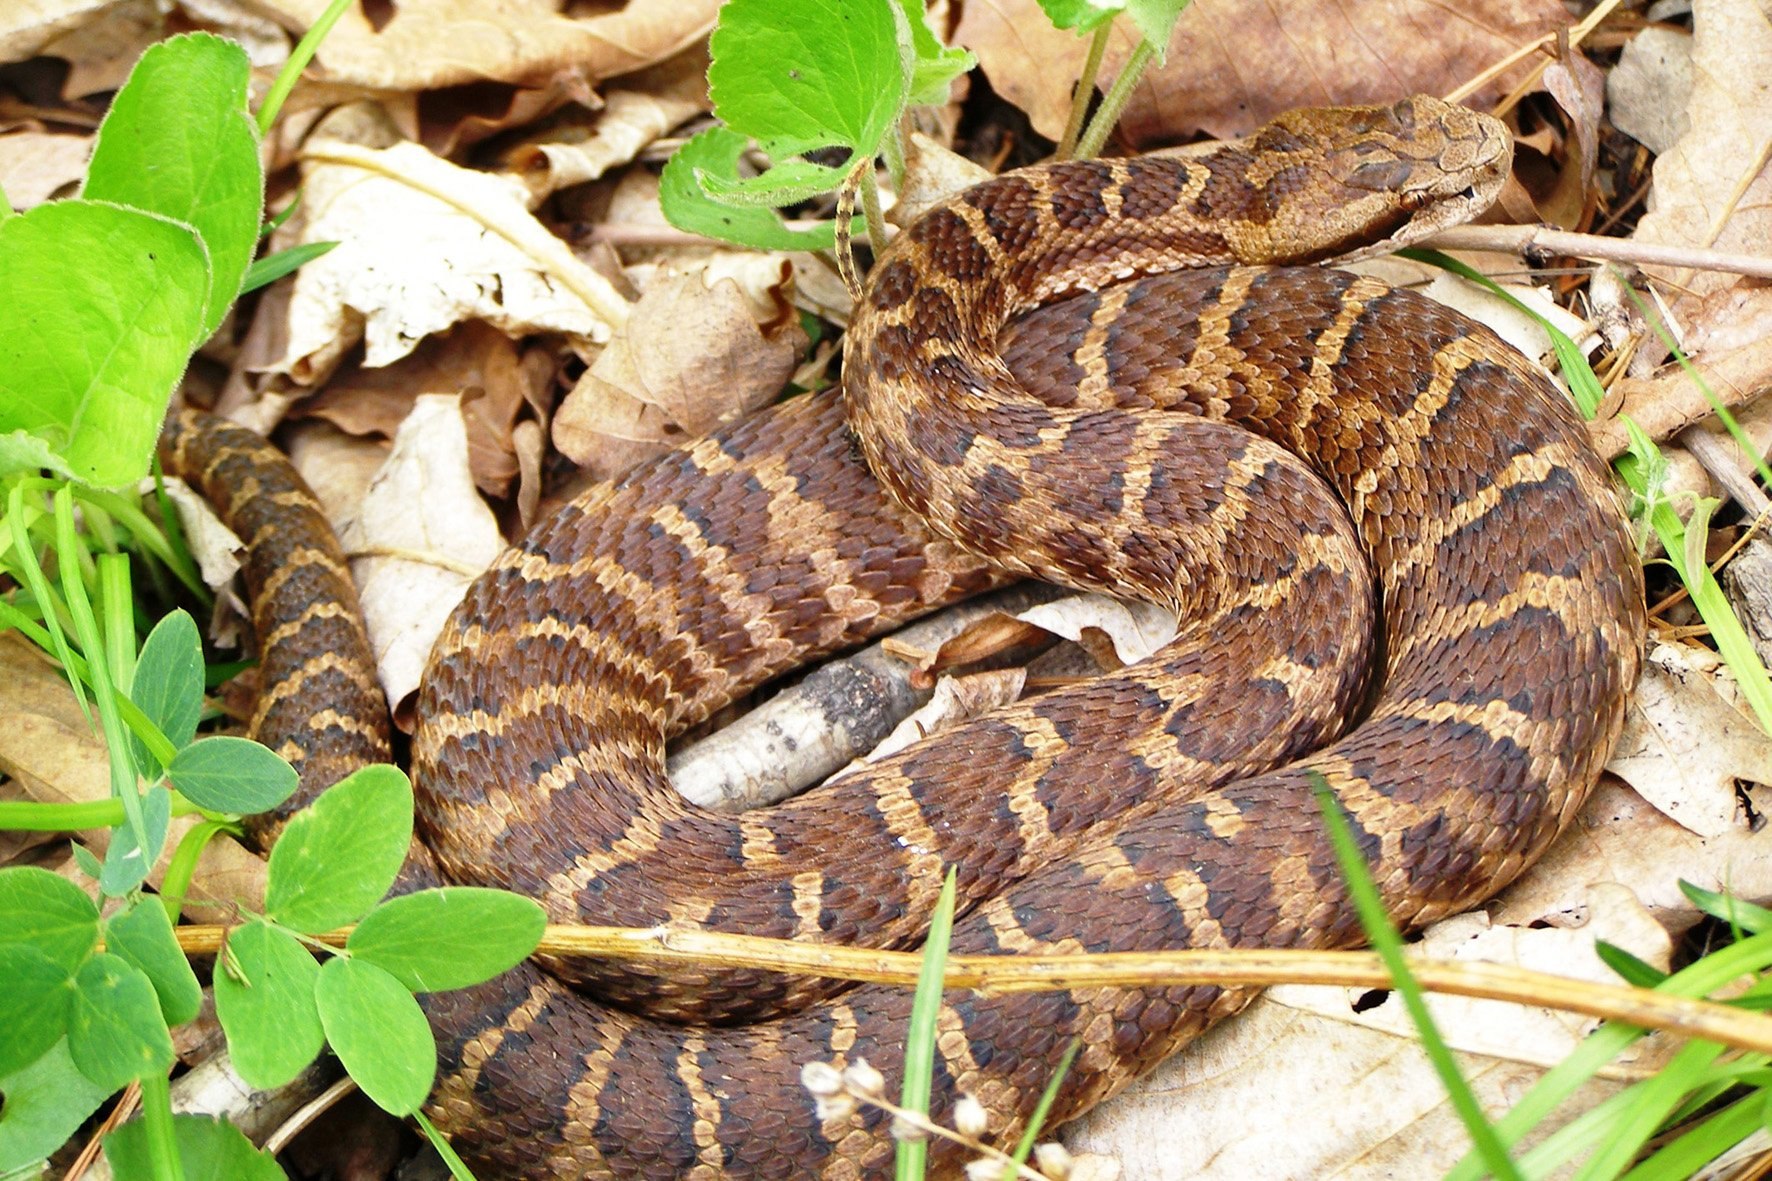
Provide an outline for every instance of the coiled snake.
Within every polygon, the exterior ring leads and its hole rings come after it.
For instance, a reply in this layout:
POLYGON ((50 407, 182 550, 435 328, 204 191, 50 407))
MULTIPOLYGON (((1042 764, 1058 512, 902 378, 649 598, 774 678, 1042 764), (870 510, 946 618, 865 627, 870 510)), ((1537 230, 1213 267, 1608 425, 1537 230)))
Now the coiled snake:
MULTIPOLYGON (((956 951, 1346 946, 1360 941, 1304 778, 1319 769, 1347 806, 1392 915, 1412 925, 1477 903, 1517 875, 1571 818, 1616 740, 1644 629, 1640 568, 1611 485, 1558 391, 1486 330, 1423 298, 1336 270, 1225 267, 1335 258, 1469 216, 1500 184, 1511 150, 1499 124, 1430 99, 1382 108, 1300 112, 1207 154, 1048 166, 998 178, 937 206, 885 251, 848 331, 846 417, 888 497, 857 460, 838 398, 798 397, 589 493, 534 529, 476 582, 433 652, 413 746, 423 842, 408 875, 504 885, 544 899, 556 920, 694 927, 914 947, 948 865, 960 873, 956 951), (664 739, 774 676, 1002 578, 992 568, 1153 597, 1183 616, 1181 636, 1152 663, 1002 710, 780 807, 734 819, 700 812, 672 793, 663 771, 664 739)), ((465 1153, 502 1177, 854 1177, 879 1175, 892 1156, 885 1118, 871 1110, 820 1121, 798 1078, 808 1060, 901 1062, 909 995, 888 987, 831 990, 756 974, 577 965, 595 1000, 531 965, 476 989, 424 998, 444 1057, 431 1111, 465 1153)), ((188 415, 169 427, 167 449, 246 533, 267 689, 257 731, 303 766, 305 795, 387 745, 344 561, 295 478, 253 436, 188 415)), ((950 998, 939 1019, 935 1116, 976 1094, 998 1138, 1014 1136, 1068 1041, 1083 1038, 1053 1121, 1094 1105, 1249 998, 1238 990, 1202 987, 950 998)))

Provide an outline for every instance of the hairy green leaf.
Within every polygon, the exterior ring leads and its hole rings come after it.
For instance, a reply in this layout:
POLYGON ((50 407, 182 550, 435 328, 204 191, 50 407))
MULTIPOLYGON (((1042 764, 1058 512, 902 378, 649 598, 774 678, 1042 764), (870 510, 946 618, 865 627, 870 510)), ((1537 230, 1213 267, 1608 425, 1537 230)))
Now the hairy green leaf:
MULTIPOLYGON (((737 164, 748 140, 727 128, 717 127, 701 132, 683 144, 667 163, 660 180, 660 202, 666 217, 677 228, 720 240, 767 250, 826 250, 835 244, 835 227, 828 224, 805 230, 789 229, 772 211, 752 206, 739 207, 714 201, 703 188, 705 178, 719 177, 721 181, 737 183, 737 164)), ((862 232, 858 218, 856 232, 862 232)))
POLYGON ((380 966, 414 992, 460 989, 487 980, 511 968, 536 948, 546 924, 546 913, 535 901, 505 891, 463 887, 424 890, 386 901, 366 916, 349 937, 346 947, 355 959, 380 966))
POLYGON ((228 957, 219 961, 213 978, 217 1015, 227 1036, 232 1063, 243 1080, 262 1090, 288 1083, 319 1054, 325 1040, 315 1004, 314 991, 320 970, 311 953, 291 935, 254 920, 230 932, 228 939, 228 957))
POLYGON ((369 963, 340 957, 329 960, 322 968, 315 995, 328 1042, 353 1079, 372 1100, 395 1116, 416 1111, 430 1092, 436 1069, 436 1046, 428 1022, 410 991, 388 972, 369 963))

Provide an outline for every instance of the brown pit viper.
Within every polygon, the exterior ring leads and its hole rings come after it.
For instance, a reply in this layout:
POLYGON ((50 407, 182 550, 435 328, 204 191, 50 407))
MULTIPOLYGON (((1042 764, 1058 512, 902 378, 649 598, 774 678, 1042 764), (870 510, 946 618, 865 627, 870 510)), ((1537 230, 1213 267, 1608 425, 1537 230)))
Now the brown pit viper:
MULTIPOLYGON (((914 948, 948 866, 959 867, 956 952, 1351 946, 1361 941, 1305 778, 1316 768, 1339 794, 1395 920, 1413 926, 1483 901, 1541 854, 1584 799, 1617 737, 1645 630, 1640 565, 1610 481, 1561 394, 1491 332, 1420 296, 1336 269, 1272 267, 1367 253, 1470 215, 1496 192, 1512 150, 1499 123, 1434 99, 1290 114, 1241 143, 1172 156, 1049 165, 999 177, 936 206, 883 252, 848 331, 843 397, 797 397, 588 493, 533 529, 476 582, 435 647, 412 747, 423 843, 406 876, 502 885, 543 899, 556 921, 695 927, 914 948), (702 813, 673 794, 663 770, 665 739, 811 657, 852 645, 1012 573, 1144 596, 1177 609, 1181 636, 1150 663, 990 714, 796 800, 739 818, 702 813)), ((890 1168, 889 1120, 872 1109, 821 1121, 799 1079, 803 1063, 867 1058, 896 1084, 911 997, 905 989, 788 983, 766 975, 574 963, 580 993, 532 964, 476 989, 424 998, 443 1056, 431 1114, 487 1177, 857 1178, 890 1168)), ((304 770, 304 799, 359 761, 388 758, 384 715, 342 555, 296 477, 256 436, 188 415, 170 426, 165 449, 246 535, 266 689, 255 729, 304 770)), ((1247 990, 1199 987, 948 997, 938 1023, 934 1117, 945 1120, 962 1092, 983 1102, 996 1143, 1016 1135, 1068 1042, 1082 1039, 1049 1124, 1095 1105, 1250 998, 1247 990)), ((956 1172, 961 1157, 937 1140, 936 1174, 956 1172)))

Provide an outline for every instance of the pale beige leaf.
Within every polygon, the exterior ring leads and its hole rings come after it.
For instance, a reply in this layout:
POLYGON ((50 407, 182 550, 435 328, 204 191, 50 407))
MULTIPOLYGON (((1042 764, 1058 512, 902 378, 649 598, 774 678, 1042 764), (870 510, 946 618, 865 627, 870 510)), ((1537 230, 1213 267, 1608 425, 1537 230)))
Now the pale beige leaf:
POLYGON ((625 90, 611 90, 605 97, 605 106, 590 135, 579 139, 531 143, 512 153, 507 159, 530 190, 533 199, 542 198, 568 186, 596 179, 612 168, 632 161, 642 149, 688 118, 706 109, 705 92, 701 100, 625 90))
POLYGON ((554 331, 578 338, 607 339, 613 323, 626 316, 626 301, 527 211, 525 188, 513 180, 457 167, 408 142, 378 152, 330 141, 310 146, 306 153, 303 241, 339 241, 340 246, 300 269, 294 281, 284 355, 266 368, 275 373, 319 371, 358 338, 365 340, 365 365, 382 366, 408 354, 425 337, 468 319, 484 320, 512 336, 554 331))
MULTIPOLYGON (((1446 94, 1523 45, 1570 22, 1558 0, 1485 0, 1451 7, 1426 0, 1347 0, 1333 5, 1294 0, 1252 5, 1235 0, 1195 0, 1183 12, 1168 47, 1166 64, 1147 72, 1120 122, 1119 133, 1131 145, 1147 148, 1185 141, 1201 131, 1218 138, 1243 136, 1279 112, 1302 106, 1392 101, 1412 93, 1446 94)), ((1085 45, 1081 37, 1052 30, 1035 0, 977 0, 966 5, 956 38, 976 52, 993 87, 1029 115, 1037 131, 1054 140, 1061 134, 1085 45)), ((1110 81, 1134 45, 1125 21, 1114 32, 1103 69, 1103 83, 1110 81)), ((1518 66, 1473 96, 1480 107, 1523 75, 1518 66)))
POLYGON ((1659 24, 1645 27, 1626 43, 1618 63, 1606 78, 1608 112, 1615 127, 1659 155, 1671 149, 1689 128, 1688 103, 1693 84, 1692 35, 1685 30, 1659 24))
POLYGON ((1174 613, 1156 605, 1140 602, 1124 602, 1098 593, 1072 596, 1031 607, 1016 614, 1016 618, 1066 639, 1083 643, 1099 658, 1100 639, 1105 638, 1112 650, 1106 653, 1123 665, 1144 659, 1175 637, 1177 631, 1174 613))
MULTIPOLYGON (((588 16, 564 15, 557 0, 409 0, 373 12, 352 4, 319 49, 317 61, 333 79, 398 90, 435 88, 485 80, 523 82, 557 70, 575 70, 591 81, 628 73, 669 57, 704 37, 713 26, 719 0, 694 0, 587 7, 588 16)), ((329 0, 269 0, 261 6, 290 28, 309 28, 325 9, 329 0)))
POLYGON ((69 195, 84 175, 91 148, 91 137, 79 135, 53 134, 29 130, 19 130, 0 136, 0 186, 12 208, 20 210, 28 209, 53 197, 69 195))
MULTIPOLYGON (((1648 213, 1638 223, 1634 238, 1646 242, 1762 253, 1772 238, 1772 90, 1765 82, 1772 73, 1772 16, 1755 0, 1696 0, 1693 5, 1692 88, 1686 103, 1686 131, 1656 160, 1648 213)), ((1738 277, 1709 271, 1686 275, 1670 267, 1647 268, 1699 297, 1738 284, 1738 277)), ((1675 297, 1676 310, 1689 295, 1675 297)))
POLYGON ((164 19, 156 0, 11 0, 0 4, 0 63, 21 61, 39 54, 66 60, 71 67, 61 89, 64 97, 72 99, 120 86, 142 51, 164 35, 164 19))
POLYGON ((704 272, 666 270, 653 278, 624 329, 603 351, 560 406, 553 423, 554 445, 598 479, 612 478, 639 461, 728 423, 776 397, 807 341, 785 293, 791 268, 777 261, 772 309, 762 318, 749 295, 730 277, 709 282, 704 272))
POLYGON ((466 434, 456 395, 429 395, 419 398, 395 438, 393 450, 366 493, 355 525, 342 537, 359 590, 380 679, 398 724, 410 724, 409 704, 437 634, 471 582, 505 547, 495 519, 480 497, 470 471, 466 434))
POLYGON ((1718 837, 1737 824, 1736 779, 1772 785, 1772 741, 1751 718, 1718 696, 1717 679, 1726 675, 1711 652, 1659 643, 1650 650, 1619 744, 1607 766, 1668 816, 1702 837, 1718 837))

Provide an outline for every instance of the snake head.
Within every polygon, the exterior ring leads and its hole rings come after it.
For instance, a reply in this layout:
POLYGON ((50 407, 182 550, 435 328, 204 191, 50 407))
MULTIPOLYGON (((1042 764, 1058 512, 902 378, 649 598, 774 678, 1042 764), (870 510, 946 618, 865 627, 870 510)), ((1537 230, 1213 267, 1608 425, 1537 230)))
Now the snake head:
POLYGON ((1390 105, 1308 109, 1285 113, 1258 131, 1244 146, 1254 162, 1249 179, 1264 192, 1267 218, 1263 234, 1273 261, 1346 260, 1390 251, 1472 218, 1493 202, 1509 172, 1513 144, 1504 126, 1494 118, 1433 97, 1415 96, 1390 105))

